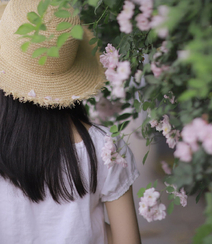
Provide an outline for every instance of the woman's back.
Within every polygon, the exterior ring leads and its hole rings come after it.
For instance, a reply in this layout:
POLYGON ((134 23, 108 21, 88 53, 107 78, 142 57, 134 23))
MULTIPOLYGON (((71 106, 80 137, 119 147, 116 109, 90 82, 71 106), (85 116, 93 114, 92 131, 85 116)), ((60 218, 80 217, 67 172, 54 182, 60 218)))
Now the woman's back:
MULTIPOLYGON (((89 132, 94 144, 97 153, 98 169, 97 175, 98 179, 97 189, 94 194, 87 194, 82 198, 76 195, 75 201, 69 202, 56 203, 52 198, 47 187, 46 190, 46 199, 38 204, 31 201, 24 195, 21 190, 15 187, 7 180, 0 178, 0 208, 6 211, 0 211, 0 230, 1 242, 5 244, 14 244, 18 243, 25 244, 64 244, 68 243, 95 244, 107 243, 104 221, 104 214, 103 203, 107 201, 112 201, 117 199, 124 194, 135 179, 138 174, 133 161, 134 160, 130 150, 127 148, 126 159, 129 163, 127 168, 123 168, 118 164, 109 169, 105 165, 100 155, 104 144, 104 138, 105 134, 95 126, 91 126, 89 132)), ((84 179, 88 185, 90 176, 89 171, 89 158, 83 141, 75 144, 82 172, 84 179)), ((124 146, 123 141, 117 143, 118 148, 124 146)), ((110 133, 106 128, 101 127, 106 133, 110 133)))

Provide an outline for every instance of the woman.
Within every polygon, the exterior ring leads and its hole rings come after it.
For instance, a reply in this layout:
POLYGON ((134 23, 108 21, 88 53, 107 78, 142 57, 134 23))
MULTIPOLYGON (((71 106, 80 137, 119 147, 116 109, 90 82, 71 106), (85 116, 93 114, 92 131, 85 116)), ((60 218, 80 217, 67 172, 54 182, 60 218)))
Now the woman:
MULTIPOLYGON (((88 44, 93 35, 88 29, 84 28, 84 36, 82 41, 77 40, 70 37, 61 49, 59 59, 48 57, 45 66, 40 66, 37 59, 31 58, 32 53, 41 45, 37 44, 31 45, 26 53, 21 52, 20 47, 26 40, 18 39, 14 33, 26 20, 27 13, 31 11, 37 12, 38 0, 11 0, 4 11, 0 25, 0 67, 2 71, 0 79, 0 185, 0 235, 2 244, 26 243, 45 244, 63 244, 67 243, 94 244, 108 243, 119 244, 135 244, 140 243, 139 234, 132 196, 131 186, 138 175, 133 156, 130 150, 123 141, 118 138, 113 141, 108 130, 104 127, 92 125, 88 118, 81 101, 97 93, 104 84, 103 71, 98 58, 91 55, 92 47, 88 44), (105 224, 104 215, 104 204, 105 204, 110 222, 110 226, 105 224), (104 152, 111 152, 110 167, 107 167, 104 152), (125 161, 127 168, 117 163, 125 161)), ((46 35, 54 33, 55 36, 53 40, 42 43, 48 49, 57 44, 57 38, 61 34, 54 29, 61 20, 56 17, 52 18, 55 8, 49 6, 45 19, 47 28, 46 35)), ((80 24, 78 16, 64 20, 74 25, 80 24)), ((70 14, 74 9, 70 8, 70 14)))

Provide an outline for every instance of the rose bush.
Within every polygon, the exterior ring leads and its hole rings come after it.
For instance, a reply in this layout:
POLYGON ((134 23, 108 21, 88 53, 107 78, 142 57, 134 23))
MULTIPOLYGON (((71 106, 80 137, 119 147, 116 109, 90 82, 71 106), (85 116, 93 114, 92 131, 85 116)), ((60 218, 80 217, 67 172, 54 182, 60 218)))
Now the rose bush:
MULTIPOLYGON (((94 30, 95 37, 90 40, 91 45, 95 44, 93 51, 93 56, 99 48, 102 52, 101 61, 105 69, 105 73, 108 81, 105 88, 99 96, 88 100, 86 107, 93 118, 107 126, 111 126, 112 137, 119 135, 125 137, 122 131, 128 124, 131 119, 136 119, 141 111, 147 111, 147 116, 138 130, 147 141, 146 146, 150 145, 157 135, 164 136, 169 147, 174 150, 175 161, 172 170, 163 161, 162 166, 167 174, 164 190, 168 192, 171 202, 167 209, 168 214, 172 212, 174 204, 186 206, 187 200, 186 194, 197 194, 196 202, 204 193, 207 201, 206 214, 206 223, 197 230, 192 243, 212 243, 212 156, 212 71, 211 67, 212 59, 212 0, 197 1, 193 0, 180 1, 176 0, 125 0, 43 0, 39 5, 40 16, 39 21, 35 21, 29 12, 28 19, 36 28, 36 32, 32 33, 27 42, 21 48, 25 52, 36 34, 39 37, 39 30, 44 29, 43 17, 49 5, 57 6, 56 17, 61 9, 65 10, 71 4, 76 6, 75 14, 79 13, 82 20, 82 25, 87 25, 94 30), (104 104, 106 109, 101 109, 104 104), (105 117, 103 111, 108 115, 105 117)), ((166 207, 160 202, 160 193, 156 191, 157 181, 146 188, 141 188, 138 194, 140 201, 139 213, 149 221, 164 219, 166 215, 165 211, 166 207)), ((107 165, 112 165, 111 155, 115 152, 110 142, 103 156, 107 165)), ((33 55, 37 57, 44 54, 46 58, 41 57, 39 61, 42 65, 49 56, 55 56, 55 49, 59 50, 60 45, 54 48, 54 54, 50 50, 46 53, 37 52, 33 55)), ((69 33, 76 38, 81 39, 83 34, 81 26, 77 26, 69 33)), ((67 36, 61 36, 60 44, 66 41, 67 36)), ((65 28, 65 24, 60 24, 57 29, 65 28)), ((145 163, 148 153, 144 157, 143 163, 145 163)), ((21 34, 19 29, 16 34, 21 34)))

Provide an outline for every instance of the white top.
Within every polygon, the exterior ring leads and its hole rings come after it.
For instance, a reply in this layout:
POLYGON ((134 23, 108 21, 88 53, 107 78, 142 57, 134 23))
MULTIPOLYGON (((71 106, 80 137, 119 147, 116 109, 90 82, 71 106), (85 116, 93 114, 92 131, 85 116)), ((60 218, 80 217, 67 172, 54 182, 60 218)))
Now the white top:
MULTIPOLYGON (((87 194, 82 198, 79 197, 73 202, 58 204, 53 200, 48 190, 46 200, 37 204, 30 201, 23 195, 22 191, 15 187, 9 182, 0 177, 0 243, 3 244, 102 244, 107 243, 106 231, 104 221, 104 214, 103 203, 107 201, 112 201, 117 199, 127 191, 139 174, 136 168, 134 158, 130 149, 125 146, 122 150, 123 154, 126 150, 126 159, 128 163, 128 167, 124 168, 116 163, 112 168, 108 169, 101 158, 101 151, 104 145, 104 134, 93 126, 89 129, 89 133, 93 141, 96 151, 98 163, 98 182, 97 189, 95 194, 87 194)), ((76 143, 77 152, 85 176, 89 179, 89 159, 83 142, 76 143)), ((119 141, 117 145, 118 149, 124 145, 124 141, 119 141)), ((110 134, 106 128, 101 127, 108 134, 110 134)))

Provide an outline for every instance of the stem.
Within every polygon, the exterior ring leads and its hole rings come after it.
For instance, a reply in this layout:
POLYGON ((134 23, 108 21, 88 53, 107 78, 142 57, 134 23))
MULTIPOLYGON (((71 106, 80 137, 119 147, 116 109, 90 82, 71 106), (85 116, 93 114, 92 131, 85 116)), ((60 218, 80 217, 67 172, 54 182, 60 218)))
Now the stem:
POLYGON ((107 10, 108 10, 108 5, 98 20, 94 22, 86 24, 82 24, 85 26, 88 25, 92 25, 96 23, 97 25, 104 16, 107 10))

